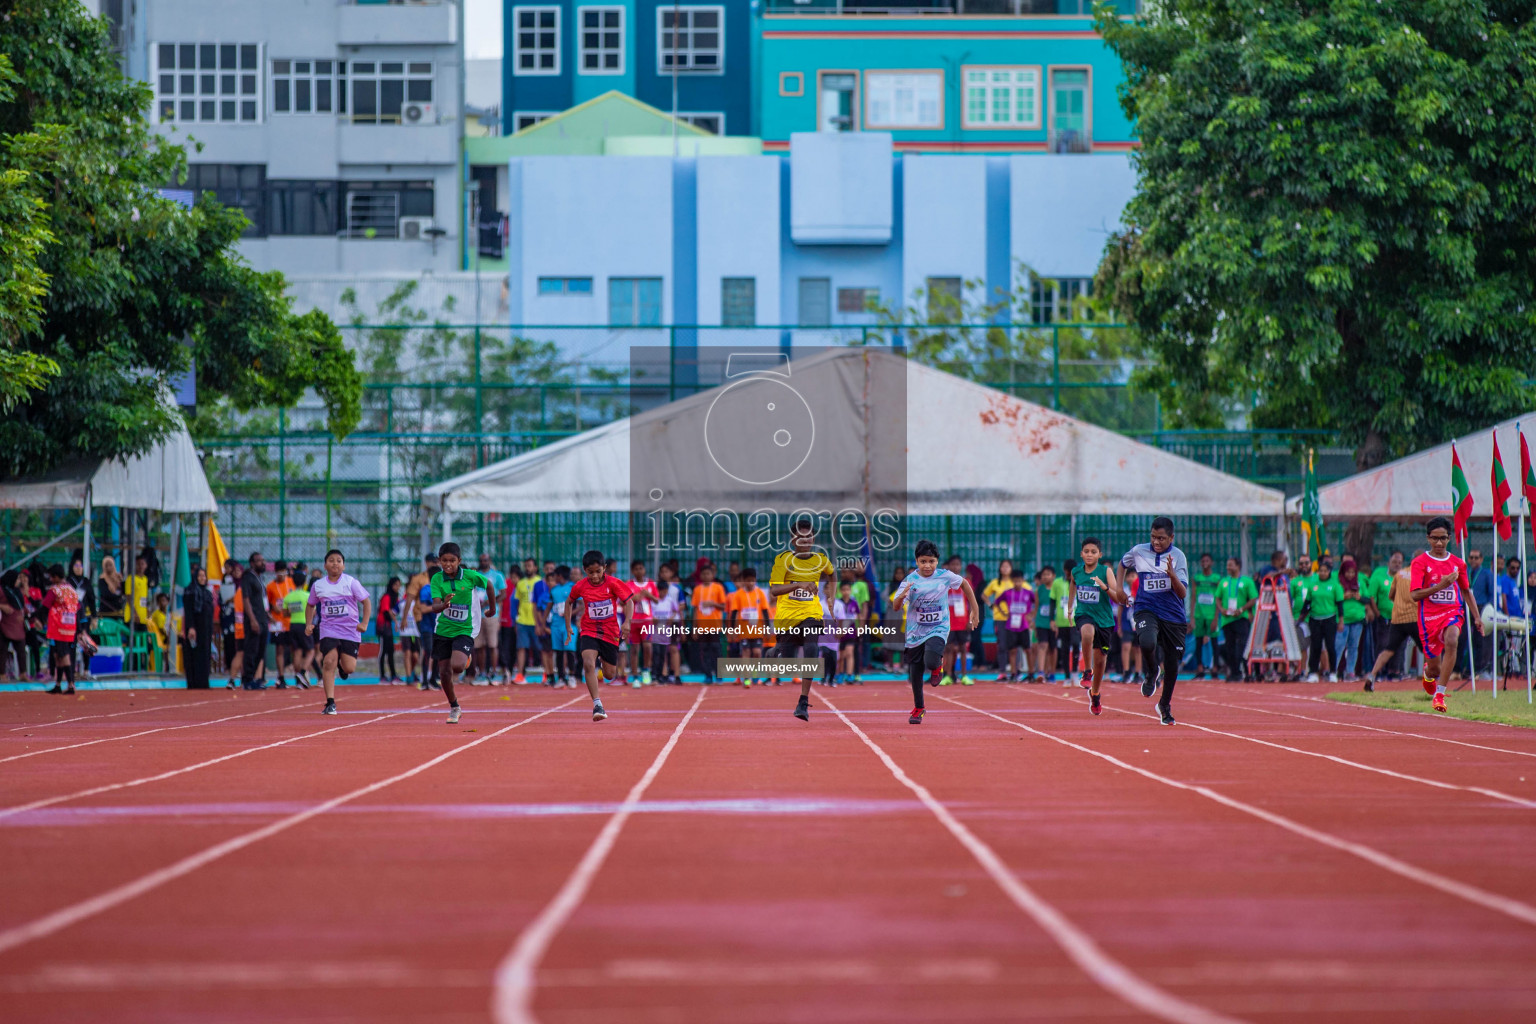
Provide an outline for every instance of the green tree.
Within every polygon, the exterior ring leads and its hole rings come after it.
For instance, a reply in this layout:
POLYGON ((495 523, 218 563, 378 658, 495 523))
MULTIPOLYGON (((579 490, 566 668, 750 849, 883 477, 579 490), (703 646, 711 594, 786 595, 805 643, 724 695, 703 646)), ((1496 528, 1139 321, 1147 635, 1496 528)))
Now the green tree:
POLYGON ((1360 469, 1530 407, 1536 355, 1536 2, 1516 0, 1488 4, 1411 0, 1169 0, 1144 19, 1123 22, 1101 8, 1098 28, 1125 64, 1122 105, 1138 125, 1140 186, 1100 269, 1097 290, 1140 330, 1157 361, 1142 379, 1160 393, 1167 413, 1177 425, 1213 427, 1246 409, 1255 427, 1329 429, 1354 448, 1360 469))
POLYGON ((279 273, 257 273, 235 253, 246 219, 203 195, 189 211, 156 191, 186 175, 182 147, 155 134, 144 119, 153 95, 146 85, 123 78, 108 44, 105 20, 89 18, 76 0, 11 0, 0 23, 0 52, 8 53, 18 75, 12 98, 0 100, 0 131, 9 141, 30 133, 52 132, 47 158, 30 169, 47 209, 35 208, 51 233, 36 255, 48 282, 36 323, 19 331, 15 351, 55 362, 59 370, 41 389, 27 394, 0 424, 0 476, 40 471, 75 457, 106 457, 142 452, 173 429, 180 415, 164 398, 168 381, 195 365, 200 401, 222 401, 237 410, 289 405, 312 386, 328 407, 330 430, 342 437, 356 426, 362 385, 336 327, 322 313, 293 314, 279 273))
MULTIPOLYGON (((50 128, 7 136, 0 145, 0 252, 0 412, 7 412, 30 392, 39 389, 58 372, 58 365, 46 357, 17 347, 23 335, 38 328, 48 277, 38 264, 39 252, 53 239, 46 222, 47 207, 36 171, 56 146, 58 131, 50 128)), ((8 57, 0 53, 0 105, 14 101, 17 78, 8 57)))

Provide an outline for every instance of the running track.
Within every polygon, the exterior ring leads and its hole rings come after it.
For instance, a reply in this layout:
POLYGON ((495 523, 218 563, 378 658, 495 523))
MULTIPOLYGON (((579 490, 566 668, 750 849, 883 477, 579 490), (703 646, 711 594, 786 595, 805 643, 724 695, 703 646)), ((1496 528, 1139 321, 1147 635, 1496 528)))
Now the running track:
POLYGON ((909 727, 905 688, 892 683, 814 692, 811 723, 793 720, 789 688, 610 690, 608 722, 592 724, 584 694, 533 687, 468 690, 461 725, 446 727, 440 696, 375 686, 342 689, 340 717, 320 717, 314 694, 103 693, 72 701, 35 694, 0 694, 0 1004, 12 1021, 418 1021, 571 1024, 988 1021, 1532 1021, 1536 1004, 1536 732, 1319 702, 1320 687, 1184 684, 1176 697, 1177 729, 1157 726, 1131 687, 1107 686, 1105 716, 1089 717, 1081 689, 987 684, 930 691, 928 722, 909 727))

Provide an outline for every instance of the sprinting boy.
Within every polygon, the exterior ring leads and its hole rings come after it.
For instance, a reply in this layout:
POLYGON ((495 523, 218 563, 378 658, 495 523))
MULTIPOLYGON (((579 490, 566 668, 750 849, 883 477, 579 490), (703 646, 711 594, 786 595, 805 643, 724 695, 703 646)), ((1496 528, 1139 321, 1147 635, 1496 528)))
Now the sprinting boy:
MULTIPOLYGON (((726 604, 728 620, 727 631, 737 649, 737 657, 745 659, 763 659, 765 628, 771 620, 771 608, 767 595, 757 584, 757 573, 754 567, 748 566, 739 570, 736 590, 727 596, 726 604)), ((750 686, 753 680, 738 673, 735 680, 738 685, 750 686)))
POLYGON ((474 652, 475 618, 483 614, 479 590, 492 608, 496 606, 497 596, 490 580, 480 573, 464 567, 459 546, 451 541, 441 545, 438 552, 440 568, 430 579, 432 602, 425 609, 436 616, 431 656, 437 667, 437 678, 450 705, 449 724, 458 723, 461 711, 453 683, 470 663, 474 652))
POLYGON ((891 599, 892 611, 907 608, 903 663, 907 665, 909 680, 914 695, 914 707, 909 717, 909 724, 921 724, 925 716, 924 692, 925 670, 931 685, 938 685, 950 623, 949 611, 950 591, 957 587, 961 589, 967 604, 969 629, 979 625, 979 604, 968 580, 947 570, 940 570, 937 546, 927 539, 918 541, 915 550, 916 570, 904 579, 891 599))
POLYGON ((633 592, 627 584, 607 572, 602 551, 590 550, 583 555, 582 566, 585 575, 572 586, 566 629, 568 639, 574 622, 580 622, 577 650, 582 665, 583 677, 593 702, 592 721, 603 721, 608 716, 599 695, 600 674, 612 679, 617 678, 620 634, 619 619, 621 613, 626 619, 633 614, 633 592))
POLYGON ((1162 693, 1156 704, 1161 724, 1168 726, 1176 724, 1171 712, 1171 701, 1188 631, 1188 616, 1185 603, 1189 576, 1186 556, 1173 543, 1174 525, 1170 517, 1160 516, 1152 519, 1148 542, 1136 545, 1122 557, 1118 583, 1123 591, 1125 573, 1135 573, 1139 583, 1132 620, 1136 644, 1141 650, 1144 677, 1141 688, 1143 697, 1152 697, 1161 684, 1162 693))
POLYGON ((994 603, 994 610, 1001 610, 1002 618, 995 622, 999 663, 1002 669, 1001 683, 1025 682, 1029 669, 1029 659, 1036 599, 1035 592, 1026 583, 1022 569, 1009 568, 1009 588, 999 593, 994 603))
POLYGON ((1446 550, 1453 530, 1451 520, 1438 515, 1425 524, 1429 550, 1419 554, 1412 560, 1410 598, 1418 603, 1419 645, 1424 654, 1424 667, 1421 681, 1427 693, 1432 693, 1432 709, 1443 714, 1446 710, 1445 685, 1455 666, 1460 638, 1469 614, 1478 633, 1484 632, 1478 606, 1472 596, 1467 567, 1461 559, 1446 550))
POLYGON ((1075 589, 1074 623, 1080 634, 1083 664, 1080 684, 1089 689, 1091 714, 1101 715, 1101 687, 1109 653, 1115 641, 1115 603, 1123 603, 1124 598, 1107 566, 1101 561, 1102 549, 1097 539, 1091 537, 1084 540, 1080 550, 1082 564, 1074 568, 1072 581, 1075 589))
POLYGON ((634 686, 650 685, 652 681, 651 665, 652 653, 653 605, 659 598, 659 592, 654 581, 648 579, 645 563, 639 559, 631 563, 631 580, 629 585, 634 593, 634 617, 629 622, 629 633, 628 668, 634 686))
MULTIPOLYGON (((790 548, 776 557, 770 576, 769 596, 776 599, 774 614, 776 660, 787 660, 798 655, 809 659, 816 656, 823 627, 821 594, 835 573, 835 567, 824 552, 815 549, 815 524, 809 517, 796 520, 791 530, 790 548)), ((813 677, 808 673, 800 679, 801 694, 793 715, 803 721, 809 721, 809 698, 813 677)))

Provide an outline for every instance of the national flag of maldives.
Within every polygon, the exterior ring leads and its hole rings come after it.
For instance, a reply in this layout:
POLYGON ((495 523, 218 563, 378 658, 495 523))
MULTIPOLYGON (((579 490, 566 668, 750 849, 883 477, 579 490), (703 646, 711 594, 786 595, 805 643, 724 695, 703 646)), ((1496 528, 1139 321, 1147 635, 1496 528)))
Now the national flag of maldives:
POLYGON ((1465 539, 1469 531, 1469 523, 1473 508, 1473 501, 1469 485, 1453 441, 1451 445, 1453 462, 1452 473, 1453 507, 1454 516, 1453 531, 1453 540, 1458 541, 1465 539))
MULTIPOLYGON (((1529 448, 1522 431, 1520 432, 1521 488, 1527 503, 1528 511, 1536 511, 1536 471, 1533 466, 1529 448)), ((1533 534, 1533 541, 1536 541, 1536 515, 1532 515, 1531 523, 1533 534)))
POLYGON ((1509 512, 1508 503, 1512 493, 1505 473, 1495 432, 1493 438, 1493 455, 1491 479, 1493 502, 1493 522, 1498 531, 1498 535, 1501 540, 1509 540, 1512 535, 1512 522, 1509 512))

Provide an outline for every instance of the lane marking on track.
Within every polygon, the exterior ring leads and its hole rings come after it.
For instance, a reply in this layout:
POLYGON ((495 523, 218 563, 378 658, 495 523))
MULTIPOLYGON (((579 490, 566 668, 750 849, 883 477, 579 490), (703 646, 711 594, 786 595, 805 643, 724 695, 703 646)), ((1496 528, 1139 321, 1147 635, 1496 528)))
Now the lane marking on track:
POLYGON ((1054 735, 942 695, 940 699, 1105 761, 1119 767, 1170 787, 1199 795, 1214 802, 1260 819, 1315 842, 1352 855, 1402 877, 1531 925, 1536 925, 1536 908, 1526 903, 1447 878, 1362 844, 1342 838, 1225 795, 1208 787, 1179 781, 1131 764, 1114 756, 1054 735))
POLYGON ((207 700, 181 704, 166 704, 130 711, 86 715, 49 722, 12 727, 7 731, 19 731, 44 728, 90 719, 119 717, 187 707, 192 707, 219 702, 215 700, 207 700))
POLYGON ((630 790, 623 802, 605 824, 554 898, 520 934, 513 947, 496 969, 491 1011, 498 1024, 538 1024, 532 1009, 538 966, 556 936, 569 920, 589 891, 592 881, 608 856, 625 824, 666 761, 709 690, 701 686, 695 700, 646 771, 630 790))
MULTIPOLYGON (((1211 734, 1244 741, 1284 751, 1325 760, 1345 766, 1439 789, 1475 793, 1530 809, 1536 809, 1536 802, 1499 791, 1476 786, 1468 786, 1440 781, 1365 764, 1322 752, 1312 751, 1254 737, 1181 721, 1179 726, 1211 734)), ((1105 704, 1104 709, 1157 722, 1157 716, 1105 704)), ((1056 694, 1055 699, 1077 704, 1072 695, 1056 694)))
MULTIPOLYGON (((1192 696, 1185 698, 1201 703, 1270 715, 1294 718, 1306 721, 1364 730, 1397 736, 1410 737, 1488 751, 1536 758, 1536 752, 1513 750, 1420 733, 1381 728, 1357 723, 1319 718, 1248 705, 1223 703, 1205 698, 1192 696)), ((1358 707, 1363 705, 1340 704, 1346 707, 1358 707)), ((1341 702, 1327 702, 1333 704, 1341 702)))
POLYGON ((160 727, 121 736, 109 737, 43 749, 1 758, 0 763, 4 763, 50 753, 81 748, 100 744, 125 740, 168 731, 174 731, 201 727, 229 721, 286 711, 298 710, 297 706, 282 706, 261 711, 252 712, 206 721, 177 726, 160 727))
POLYGON ((822 693, 821 700, 881 760, 897 781, 910 790, 973 857, 1014 904, 1040 926, 1085 974, 1108 993, 1156 1018, 1183 1024, 1233 1024, 1235 1019, 1186 1001, 1145 980, 1103 950, 1094 939, 1024 883, 1007 866, 999 855, 960 821, 928 789, 915 781, 876 743, 822 693))
POLYGON ((91 898, 76 903, 22 925, 0 932, 0 953, 56 932, 129 901, 213 862, 352 801, 419 774, 455 756, 576 702, 581 697, 574 697, 564 704, 538 713, 454 748, 406 771, 359 788, 220 843, 91 898))
POLYGON ((123 782, 98 786, 68 794, 37 800, 24 804, 0 809, 0 819, 73 800, 143 785, 163 780, 262 751, 276 748, 300 741, 380 721, 408 713, 407 711, 398 711, 373 718, 321 730, 245 749, 180 768, 123 782))
POLYGON ((1275 695, 1286 699, 1307 701, 1325 704, 1334 707, 1346 707, 1400 714, 1412 715, 1421 719, 1437 720, 1443 722, 1456 722, 1477 726, 1487 726, 1512 730, 1528 730, 1530 726, 1514 725, 1507 723, 1458 718, 1450 715, 1440 715, 1436 716, 1403 708, 1387 707, 1328 700, 1324 698, 1281 693, 1275 695))

